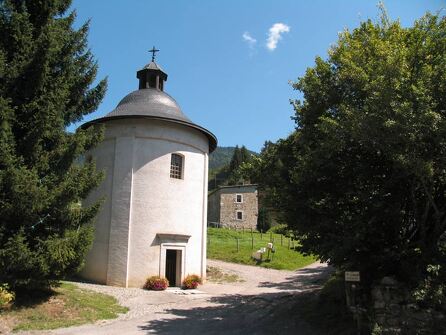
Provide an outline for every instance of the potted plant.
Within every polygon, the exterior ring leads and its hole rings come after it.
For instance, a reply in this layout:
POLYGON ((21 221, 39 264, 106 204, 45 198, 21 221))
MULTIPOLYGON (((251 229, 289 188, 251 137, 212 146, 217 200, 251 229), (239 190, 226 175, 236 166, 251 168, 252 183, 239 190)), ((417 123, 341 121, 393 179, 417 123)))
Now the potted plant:
POLYGON ((183 289, 196 289, 200 283, 201 284, 202 284, 202 280, 200 276, 193 274, 189 275, 183 280, 183 289))
POLYGON ((165 290, 169 285, 169 283, 167 279, 163 277, 157 276, 152 276, 148 278, 147 279, 145 285, 142 287, 145 289, 159 291, 165 290))

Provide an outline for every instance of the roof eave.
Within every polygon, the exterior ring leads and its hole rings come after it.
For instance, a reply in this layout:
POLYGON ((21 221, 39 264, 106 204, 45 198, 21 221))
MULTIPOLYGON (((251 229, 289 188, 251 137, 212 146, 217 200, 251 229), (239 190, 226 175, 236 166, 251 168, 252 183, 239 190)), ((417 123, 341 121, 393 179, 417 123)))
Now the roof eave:
POLYGON ((195 129, 201 132, 208 138, 209 142, 209 153, 211 153, 216 149, 218 141, 216 137, 213 133, 206 129, 200 126, 193 123, 175 119, 165 117, 145 115, 124 115, 120 116, 103 117, 93 120, 87 122, 81 125, 80 128, 85 129, 89 127, 94 124, 102 123, 110 120, 125 119, 138 119, 142 118, 146 119, 157 120, 165 121, 184 125, 195 129))

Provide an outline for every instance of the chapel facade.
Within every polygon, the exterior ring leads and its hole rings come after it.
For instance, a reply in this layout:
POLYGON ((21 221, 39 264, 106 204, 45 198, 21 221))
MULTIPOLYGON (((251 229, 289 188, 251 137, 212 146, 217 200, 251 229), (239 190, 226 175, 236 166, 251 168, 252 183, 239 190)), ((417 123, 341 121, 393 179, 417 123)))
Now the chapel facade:
POLYGON ((105 126, 105 136, 103 142, 89 153, 96 162, 97 168, 105 171, 105 181, 89 195, 87 202, 91 203, 104 198, 104 202, 96 219, 95 236, 92 248, 87 257, 85 267, 81 273, 83 277, 102 284, 127 287, 142 287, 148 276, 157 275, 168 278, 170 286, 180 286, 183 279, 187 274, 196 274, 206 279, 206 246, 208 175, 208 154, 216 148, 217 139, 211 132, 193 122, 183 113, 175 100, 164 91, 167 75, 152 57, 152 61, 137 73, 140 88, 124 97, 113 111, 102 117, 84 124, 82 128, 105 126))

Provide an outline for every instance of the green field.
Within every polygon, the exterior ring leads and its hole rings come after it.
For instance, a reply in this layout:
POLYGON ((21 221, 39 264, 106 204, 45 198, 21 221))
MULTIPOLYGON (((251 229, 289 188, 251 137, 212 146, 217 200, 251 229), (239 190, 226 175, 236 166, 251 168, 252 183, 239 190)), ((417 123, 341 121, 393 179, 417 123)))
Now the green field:
POLYGON ((253 265, 258 265, 266 268, 295 270, 315 262, 315 257, 305 256, 294 250, 293 247, 298 245, 297 241, 292 241, 288 238, 279 234, 272 234, 268 233, 262 234, 256 232, 237 230, 238 231, 221 228, 208 228, 207 247, 207 257, 211 259, 216 259, 229 262, 253 265), (269 260, 267 257, 268 253, 265 253, 262 262, 257 262, 251 258, 252 253, 262 247, 266 247, 272 239, 276 251, 274 254, 270 253, 269 260), (237 247, 237 238, 238 240, 238 250, 237 247))

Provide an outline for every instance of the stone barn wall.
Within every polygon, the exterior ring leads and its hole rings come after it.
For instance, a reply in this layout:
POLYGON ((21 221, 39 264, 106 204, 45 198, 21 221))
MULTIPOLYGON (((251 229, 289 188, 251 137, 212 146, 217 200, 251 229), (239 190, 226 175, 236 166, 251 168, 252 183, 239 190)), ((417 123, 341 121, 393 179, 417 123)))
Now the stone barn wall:
MULTIPOLYGON (((234 186, 223 186, 209 195, 208 200, 208 222, 218 222, 220 227, 233 228, 252 228, 256 230, 258 214, 258 200, 257 185, 236 185, 234 186), (237 217, 237 212, 241 212, 241 217, 237 217), (237 199, 237 195, 239 195, 239 199, 237 199)), ((209 224, 213 226, 216 224, 209 224)))

